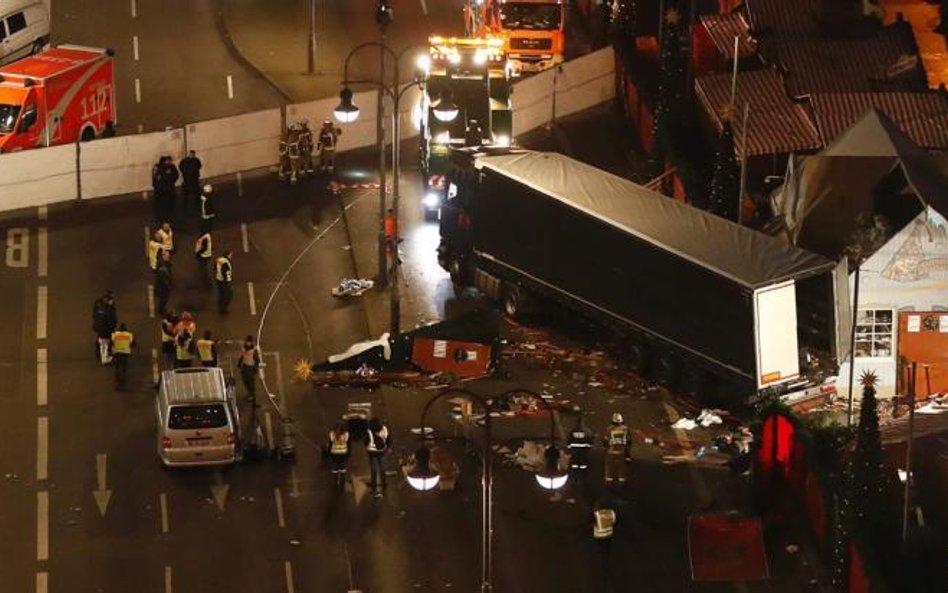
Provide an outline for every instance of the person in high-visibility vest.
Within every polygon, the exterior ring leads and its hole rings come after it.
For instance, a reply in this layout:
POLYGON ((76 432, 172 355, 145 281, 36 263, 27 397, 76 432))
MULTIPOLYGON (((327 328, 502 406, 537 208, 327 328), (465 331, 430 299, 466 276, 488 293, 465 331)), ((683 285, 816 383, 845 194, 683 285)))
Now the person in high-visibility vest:
POLYGON ((197 333, 196 321, 191 313, 187 311, 183 311, 180 316, 178 323, 175 328, 176 335, 185 332, 189 333, 193 338, 197 333))
POLYGON ((211 234, 209 229, 205 229, 203 233, 196 239, 194 246, 194 252, 195 258, 201 273, 203 284, 208 287, 210 286, 211 270, 211 263, 213 260, 213 243, 211 234))
POLYGON ((226 250, 223 255, 217 258, 215 277, 217 287, 218 305, 219 313, 226 314, 230 303, 233 297, 232 286, 232 262, 231 264, 232 251, 226 250))
POLYGON ((243 384, 247 392, 247 400, 255 401, 256 379, 261 363, 261 358, 259 350, 256 345, 253 336, 248 335, 243 343, 238 361, 238 367, 239 367, 243 384))
POLYGON ((127 384, 127 374, 128 362, 132 351, 132 347, 135 345, 133 333, 128 331, 125 323, 121 323, 116 331, 111 334, 111 340, 113 355, 113 362, 115 373, 115 388, 119 391, 125 391, 127 384))
POLYGON ((620 413, 616 412, 612 415, 611 423, 606 436, 605 482, 608 484, 617 481, 623 484, 626 480, 626 462, 630 461, 631 434, 620 413))
POLYGON ((175 368, 184 368, 192 365, 194 347, 192 334, 183 328, 178 333, 175 340, 175 368))
POLYGON ((584 470, 588 469, 589 463, 589 455, 592 445, 592 436, 589 430, 584 426, 581 411, 575 425, 570 431, 568 438, 568 448, 570 455, 570 466, 572 470, 584 470))
POLYGON ((218 366, 218 354, 216 344, 212 337, 212 331, 206 330, 203 335, 202 339, 197 340, 196 344, 198 356, 202 367, 214 367, 218 366))
POLYGON ((329 431, 329 442, 327 446, 328 458, 335 482, 336 487, 341 489, 345 484, 347 469, 347 464, 350 452, 350 436, 346 422, 340 421, 329 431))
POLYGON ((157 272, 159 263, 159 254, 162 250, 161 235, 156 231, 146 246, 146 254, 149 267, 152 272, 157 272))
POLYGON ((161 349, 167 360, 169 366, 173 366, 175 358, 175 342, 176 330, 179 319, 174 309, 169 309, 162 319, 161 324, 161 349))
POLYGON ((599 502, 594 505, 592 531, 593 537, 599 548, 604 571, 608 574, 611 572, 611 563, 610 559, 611 545, 617 520, 616 512, 612 509, 599 502))
POLYGON ((300 125, 299 138, 299 143, 301 155, 301 172, 310 175, 314 173, 313 161, 314 141, 312 132, 308 126, 308 121, 302 119, 299 124, 300 125))
POLYGON ((174 251, 174 242, 173 231, 170 222, 165 221, 162 225, 156 232, 157 237, 161 243, 162 249, 173 255, 174 251))

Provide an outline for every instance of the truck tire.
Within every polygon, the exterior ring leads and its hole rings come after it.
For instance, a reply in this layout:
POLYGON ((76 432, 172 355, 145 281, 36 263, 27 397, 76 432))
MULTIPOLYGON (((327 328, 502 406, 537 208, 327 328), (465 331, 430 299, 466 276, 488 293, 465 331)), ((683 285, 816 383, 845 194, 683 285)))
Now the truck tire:
POLYGON ((464 262, 461 258, 454 256, 449 256, 448 270, 454 289, 455 295, 460 296, 466 287, 465 276, 465 266, 464 262))
POLYGON ((501 298, 501 305, 505 314, 512 319, 518 319, 522 317, 527 310, 526 302, 527 298, 523 289, 517 285, 512 283, 504 283, 501 298))
POLYGON ((95 127, 91 125, 88 125, 83 128, 79 139, 83 142, 87 142, 96 139, 96 132, 95 127))

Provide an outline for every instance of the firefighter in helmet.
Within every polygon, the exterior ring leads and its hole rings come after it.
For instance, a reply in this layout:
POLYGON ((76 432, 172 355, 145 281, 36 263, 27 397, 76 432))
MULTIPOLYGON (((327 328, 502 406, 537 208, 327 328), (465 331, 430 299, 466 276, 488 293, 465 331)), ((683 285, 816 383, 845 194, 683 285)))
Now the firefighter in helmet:
POLYGON ((314 172, 313 158, 314 144, 314 140, 312 132, 308 126, 308 121, 304 119, 299 122, 300 131, 299 132, 299 146, 301 154, 301 172, 311 176, 314 172))
POLYGON ((625 424, 622 415, 617 412, 613 412, 611 420, 611 424, 607 432, 606 439, 605 480, 608 485, 615 482, 622 484, 626 482, 626 463, 631 460, 630 456, 631 436, 629 429, 625 424))
POLYGON ((290 168, 290 184, 296 184, 301 176, 301 153, 300 134, 301 128, 297 122, 290 127, 288 137, 288 153, 290 168))
POLYGON ((280 179, 283 180, 288 176, 290 167, 288 142, 290 133, 289 128, 282 133, 279 145, 279 165, 278 174, 280 179))
POLYGON ((334 126, 330 120, 324 120, 319 135, 320 171, 332 173, 334 171, 336 146, 338 137, 342 132, 341 128, 334 126))

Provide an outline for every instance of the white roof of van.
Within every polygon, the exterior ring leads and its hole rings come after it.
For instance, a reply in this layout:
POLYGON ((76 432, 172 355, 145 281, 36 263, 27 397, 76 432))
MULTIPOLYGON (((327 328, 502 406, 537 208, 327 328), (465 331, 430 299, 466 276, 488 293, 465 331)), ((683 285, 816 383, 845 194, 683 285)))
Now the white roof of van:
POLYGON ((161 389, 164 393, 169 405, 197 403, 221 402, 226 400, 226 389, 222 369, 215 367, 190 367, 163 371, 161 378, 161 389))

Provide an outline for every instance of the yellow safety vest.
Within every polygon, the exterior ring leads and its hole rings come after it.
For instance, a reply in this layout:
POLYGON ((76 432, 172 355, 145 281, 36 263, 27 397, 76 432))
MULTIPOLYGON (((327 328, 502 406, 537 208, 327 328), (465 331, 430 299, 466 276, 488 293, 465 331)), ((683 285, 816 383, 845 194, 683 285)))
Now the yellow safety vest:
POLYGON ((596 539, 604 539, 612 537, 616 520, 616 515, 614 511, 610 509, 599 509, 594 512, 595 521, 593 528, 593 537, 596 539))
POLYGON ((199 339, 196 343, 197 348, 200 360, 203 362, 212 362, 214 359, 213 353, 214 341, 207 339, 199 339))
POLYGON ((176 358, 183 361, 188 360, 192 360, 193 356, 190 351, 191 339, 183 340, 184 344, 181 340, 175 340, 176 350, 176 358))
POLYGON ((163 343, 168 342, 172 342, 175 338, 174 334, 176 330, 175 326, 171 325, 171 332, 167 332, 167 325, 163 320, 161 327, 161 340, 163 343))
POLYGON ((609 429, 608 436, 608 442, 610 449, 621 449, 628 443, 629 437, 629 432, 627 427, 623 426, 614 426, 609 429))
POLYGON ((131 347, 133 340, 133 333, 126 331, 116 331, 112 333, 111 339, 113 347, 113 352, 116 354, 131 354, 131 347))
POLYGON ((199 257, 206 260, 212 258, 212 238, 210 233, 205 233, 196 240, 194 248, 195 254, 199 257), (206 237, 206 245, 204 240, 206 237))
POLYGON ((220 282, 231 282, 232 278, 232 269, 230 260, 223 256, 221 256, 216 261, 216 280, 220 282), (225 269, 224 271, 225 264, 227 268, 225 273, 225 269))
POLYGON ((160 237, 161 243, 162 248, 169 251, 173 250, 173 231, 166 232, 162 229, 159 229, 157 232, 160 237))
POLYGON ((147 246, 147 255, 149 266, 152 270, 156 270, 158 266, 158 255, 162 247, 161 243, 154 240, 150 240, 147 246))
POLYGON ((348 454, 348 447, 349 435, 347 432, 337 433, 333 431, 330 431, 330 453, 334 455, 344 455, 348 454))

